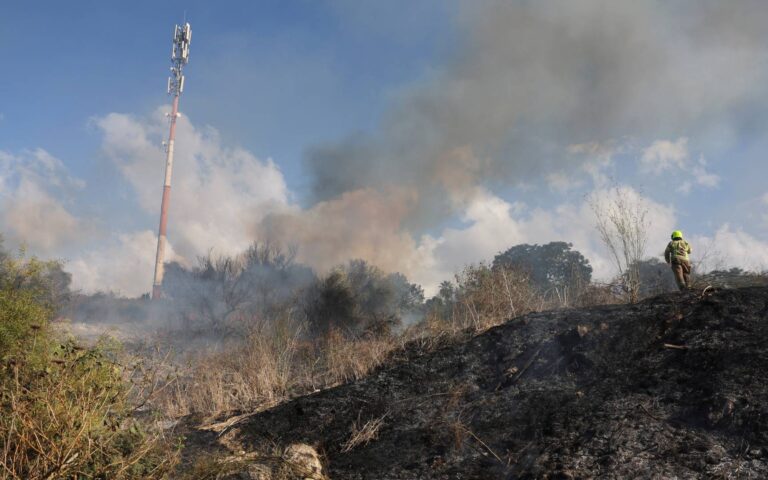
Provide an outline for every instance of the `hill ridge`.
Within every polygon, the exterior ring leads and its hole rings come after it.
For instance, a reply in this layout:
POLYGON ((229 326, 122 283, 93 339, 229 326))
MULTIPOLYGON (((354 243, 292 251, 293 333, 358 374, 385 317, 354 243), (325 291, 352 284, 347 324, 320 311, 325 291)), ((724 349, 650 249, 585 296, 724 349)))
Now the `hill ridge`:
POLYGON ((283 403, 266 411, 237 418, 210 441, 218 447, 254 452, 299 442, 315 446, 324 458, 330 479, 421 479, 612 478, 768 478, 768 287, 755 287, 694 293, 662 295, 634 305, 617 305, 533 313, 476 334, 445 340, 427 349, 414 342, 365 378, 283 403))

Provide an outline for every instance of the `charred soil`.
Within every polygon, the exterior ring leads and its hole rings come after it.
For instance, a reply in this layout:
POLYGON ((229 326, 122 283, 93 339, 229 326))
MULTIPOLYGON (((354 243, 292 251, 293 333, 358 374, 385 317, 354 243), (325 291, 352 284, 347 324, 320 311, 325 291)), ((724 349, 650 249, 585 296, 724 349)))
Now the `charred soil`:
POLYGON ((302 442, 317 448, 324 460, 326 474, 333 480, 360 479, 665 478, 768 478, 768 287, 662 295, 635 305, 609 306, 531 314, 478 334, 442 340, 428 346, 414 341, 365 379, 296 399, 259 413, 243 415, 223 424, 218 435, 204 437, 211 447, 256 452, 302 442))

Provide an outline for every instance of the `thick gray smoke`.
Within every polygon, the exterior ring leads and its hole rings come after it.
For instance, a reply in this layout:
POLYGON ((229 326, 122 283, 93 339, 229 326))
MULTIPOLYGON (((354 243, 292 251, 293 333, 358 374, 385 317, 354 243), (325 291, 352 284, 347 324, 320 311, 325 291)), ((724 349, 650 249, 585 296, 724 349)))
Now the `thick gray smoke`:
POLYGON ((568 146, 632 138, 643 139, 729 135, 728 129, 765 123, 764 115, 753 111, 753 103, 765 95, 768 9, 758 0, 731 1, 662 1, 568 0, 522 1, 466 2, 459 21, 467 39, 451 63, 429 80, 404 92, 375 131, 314 148, 306 156, 315 200, 337 202, 348 192, 370 189, 408 198, 409 208, 401 220, 404 227, 414 230, 441 220, 470 196, 476 187, 500 181, 516 184, 547 173, 573 169, 589 156, 570 156, 568 146))

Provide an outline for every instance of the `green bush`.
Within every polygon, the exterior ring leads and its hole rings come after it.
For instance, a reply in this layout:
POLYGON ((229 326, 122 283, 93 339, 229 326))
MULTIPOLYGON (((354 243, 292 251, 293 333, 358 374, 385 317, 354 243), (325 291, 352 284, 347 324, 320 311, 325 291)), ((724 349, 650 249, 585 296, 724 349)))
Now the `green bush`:
POLYGON ((51 328, 50 321, 57 308, 48 275, 59 267, 55 262, 42 262, 35 259, 13 258, 7 255, 0 255, 0 478, 27 479, 110 479, 166 478, 175 464, 178 449, 158 431, 150 432, 134 418, 127 369, 117 363, 111 347, 105 343, 85 348, 72 341, 62 341, 51 328))
POLYGON ((45 301, 45 272, 51 265, 34 259, 26 261, 5 256, 0 259, 0 360, 6 362, 21 356, 28 362, 36 358, 48 348, 46 341, 49 336, 47 331, 49 318, 52 316, 54 307, 45 301))

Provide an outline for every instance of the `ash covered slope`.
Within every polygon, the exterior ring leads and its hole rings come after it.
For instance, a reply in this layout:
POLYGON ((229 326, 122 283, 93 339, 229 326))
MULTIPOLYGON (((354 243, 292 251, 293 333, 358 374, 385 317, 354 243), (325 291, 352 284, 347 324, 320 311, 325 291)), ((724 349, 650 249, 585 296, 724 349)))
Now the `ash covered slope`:
POLYGON ((317 446, 325 458, 330 479, 416 479, 573 478, 603 476, 610 478, 768 478, 768 287, 718 291, 703 298, 693 294, 661 296, 633 306, 612 306, 527 315, 468 339, 451 341, 430 349, 413 343, 397 358, 363 380, 297 399, 240 421, 223 436, 227 442, 252 451, 301 441, 317 446), (376 439, 343 452, 353 424, 384 418, 376 439), (664 344, 683 346, 687 349, 667 348, 664 344))

